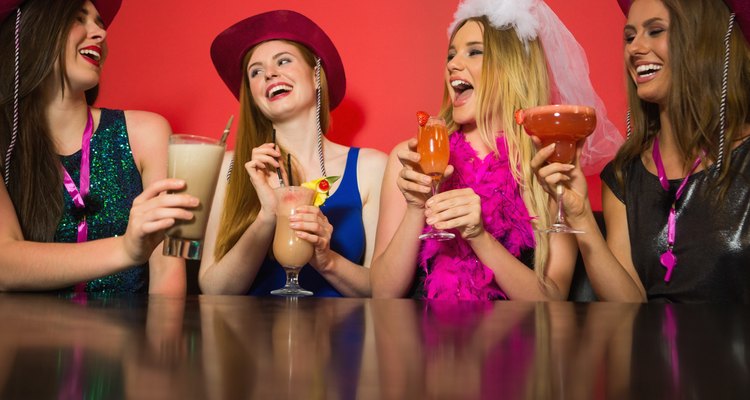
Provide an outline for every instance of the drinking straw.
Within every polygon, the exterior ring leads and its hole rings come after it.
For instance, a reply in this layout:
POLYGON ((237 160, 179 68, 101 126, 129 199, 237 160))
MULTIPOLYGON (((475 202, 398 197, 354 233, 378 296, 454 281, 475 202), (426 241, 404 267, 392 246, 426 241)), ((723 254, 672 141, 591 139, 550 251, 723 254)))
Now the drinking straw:
POLYGON ((292 167, 291 160, 291 155, 289 152, 287 155, 287 169, 288 173, 289 183, 290 186, 294 186, 293 181, 292 167))
MULTIPOLYGON (((283 180, 281 168, 277 168, 277 170, 276 170, 279 181, 279 183, 281 187, 285 186, 285 184, 283 180)), ((276 131, 277 130, 273 129, 272 134, 272 141, 276 147, 276 131)))
POLYGON ((230 117, 227 123, 224 131, 219 144, 224 145, 226 142, 226 140, 230 131, 234 116, 230 114, 230 117))

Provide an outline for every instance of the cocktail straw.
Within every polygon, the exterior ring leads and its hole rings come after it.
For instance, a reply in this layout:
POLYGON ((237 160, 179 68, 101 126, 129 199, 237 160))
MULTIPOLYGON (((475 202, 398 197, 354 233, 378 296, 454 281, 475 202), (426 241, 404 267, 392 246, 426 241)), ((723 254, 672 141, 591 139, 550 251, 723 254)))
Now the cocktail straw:
MULTIPOLYGON (((280 167, 276 170, 279 181, 279 183, 281 187, 285 186, 283 179, 281 168, 280 167)), ((273 129, 272 134, 272 143, 273 141, 275 147, 279 147, 276 143, 276 131, 277 130, 273 129)))
POLYGON ((226 140, 230 131, 234 116, 232 115, 231 115, 227 123, 219 144, 224 145, 226 142, 226 140))
POLYGON ((287 171, 289 183, 290 186, 294 186, 291 159, 291 155, 289 152, 287 155, 287 171))

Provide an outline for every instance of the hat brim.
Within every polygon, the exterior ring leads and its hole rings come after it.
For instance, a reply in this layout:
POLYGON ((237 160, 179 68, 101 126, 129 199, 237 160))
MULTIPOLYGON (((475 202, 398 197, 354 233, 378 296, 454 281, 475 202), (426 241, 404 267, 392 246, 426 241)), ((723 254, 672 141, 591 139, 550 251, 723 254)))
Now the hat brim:
POLYGON ((329 37, 320 27, 311 20, 303 15, 289 10, 277 10, 256 15, 245 19, 231 26, 219 34, 212 43, 210 52, 213 63, 219 75, 233 94, 238 100, 244 72, 242 65, 243 58, 250 49, 260 43, 271 40, 287 40, 299 43, 305 46, 321 59, 321 63, 327 78, 331 110, 337 107, 343 99, 346 86, 346 79, 343 64, 338 51, 329 37))
POLYGON ((97 9, 104 23, 105 27, 109 27, 113 21, 120 9, 122 0, 92 0, 92 2, 97 9))
MULTIPOLYGON (((735 15, 737 21, 747 42, 750 43, 750 1, 746 0, 724 0, 725 3, 735 15)), ((632 0, 617 0, 619 5, 625 16, 627 16, 632 0)))
MULTIPOLYGON (((108 28, 113 21, 120 8, 122 0, 92 0, 92 4, 96 7, 105 26, 108 28)), ((0 24, 22 4, 25 0, 0 0, 0 24)))

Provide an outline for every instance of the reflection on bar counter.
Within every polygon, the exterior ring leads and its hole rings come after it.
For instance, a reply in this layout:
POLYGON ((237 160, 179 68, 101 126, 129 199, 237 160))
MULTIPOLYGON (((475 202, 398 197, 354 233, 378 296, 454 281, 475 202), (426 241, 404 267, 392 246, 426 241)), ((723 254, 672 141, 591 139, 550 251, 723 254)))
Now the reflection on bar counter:
POLYGON ((747 380, 750 355, 746 345, 750 330, 747 307, 735 305, 685 305, 602 303, 458 302, 391 300, 225 296, 191 296, 186 299, 160 296, 112 297, 82 296, 68 298, 45 295, 0 295, 0 399, 77 398, 242 399, 246 398, 405 399, 439 398, 568 399, 605 398, 669 399, 674 398, 748 398, 750 391, 747 380))

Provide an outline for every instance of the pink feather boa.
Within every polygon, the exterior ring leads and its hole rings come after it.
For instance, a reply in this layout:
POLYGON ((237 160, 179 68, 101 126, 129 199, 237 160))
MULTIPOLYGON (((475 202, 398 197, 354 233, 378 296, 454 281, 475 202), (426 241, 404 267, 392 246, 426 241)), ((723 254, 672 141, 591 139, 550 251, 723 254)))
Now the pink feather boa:
MULTIPOLYGON (((510 170, 505 140, 502 131, 496 140, 499 154, 490 153, 483 161, 478 157, 475 151, 466 140, 462 132, 453 132, 450 138, 450 163, 455 169, 453 174, 441 184, 440 192, 469 187, 481 198, 482 218, 485 230, 489 233, 513 255, 518 258, 523 250, 536 247, 530 216, 521 195, 521 191, 510 170)), ((431 299, 482 300, 507 299, 507 295, 501 290, 495 281, 493 272, 478 259, 468 243, 456 232, 456 239, 446 241, 425 241, 420 251, 419 260, 427 275, 424 283, 426 298, 431 299)))

